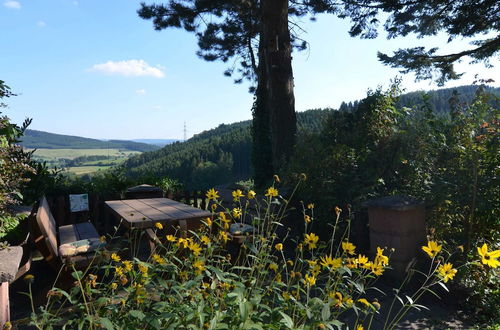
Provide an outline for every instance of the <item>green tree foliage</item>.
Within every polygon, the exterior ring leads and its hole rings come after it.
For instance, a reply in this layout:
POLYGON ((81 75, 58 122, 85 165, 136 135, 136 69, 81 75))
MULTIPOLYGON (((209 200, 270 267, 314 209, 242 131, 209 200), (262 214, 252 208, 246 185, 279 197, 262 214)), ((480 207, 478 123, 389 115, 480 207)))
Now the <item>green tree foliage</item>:
MULTIPOLYGON (((174 143, 154 152, 146 153, 130 158, 124 165, 128 176, 135 179, 158 176, 164 176, 178 180, 185 184, 187 188, 201 188, 201 186, 193 185, 192 178, 193 171, 200 163, 209 161, 215 164, 219 164, 221 153, 231 153, 233 164, 229 175, 224 175, 215 180, 210 181, 219 184, 230 182, 231 178, 235 180, 248 179, 256 169, 251 167, 251 157, 259 157, 259 162, 270 161, 269 153, 255 153, 251 146, 255 141, 256 135, 251 136, 250 131, 253 123, 249 121, 227 125, 221 125, 215 129, 200 133, 184 143, 174 143)), ((422 98, 423 92, 414 92, 401 95, 394 106, 399 109, 403 107, 420 107, 426 106, 440 116, 449 116, 450 107, 448 103, 454 89, 444 89, 428 92, 427 103, 422 98)), ((316 109, 297 113, 298 141, 310 141, 309 146, 311 150, 322 149, 320 145, 313 145, 317 134, 322 131, 331 114, 336 112, 332 109, 316 109)), ((455 88, 459 93, 459 105, 473 99, 476 87, 467 86, 455 88)), ((360 102, 356 101, 345 103, 346 111, 353 112, 360 102)), ((412 130, 413 121, 417 122, 422 119, 408 117, 408 130, 412 130)), ((500 89, 487 89, 493 93, 500 94, 500 89)), ((351 130, 352 139, 356 139, 356 132, 351 130)), ((298 158, 305 153, 300 152, 298 158)), ((266 184, 266 180, 260 184, 266 184)), ((408 145, 412 145, 411 140, 408 145)), ((154 183, 153 179, 149 180, 154 183)))
MULTIPOLYGON (((292 153, 296 132, 291 55, 292 49, 305 49, 307 44, 295 32, 301 28, 295 24, 289 27, 289 21, 294 18, 323 13, 335 14, 342 18, 350 17, 353 24, 350 30, 350 35, 365 38, 376 38, 380 14, 390 13, 384 25, 391 38, 415 33, 420 37, 434 35, 441 31, 447 32, 450 41, 458 37, 473 37, 490 32, 498 32, 498 2, 490 0, 476 2, 443 0, 435 1, 413 1, 371 0, 349 1, 310 0, 304 1, 270 0, 209 1, 205 0, 171 0, 163 4, 142 4, 138 14, 143 18, 153 20, 154 28, 158 30, 174 27, 195 33, 199 48, 198 55, 208 61, 220 60, 224 62, 235 59, 225 74, 230 76, 237 72, 236 82, 241 82, 245 78, 257 83, 256 101, 253 108, 254 124, 254 165, 257 184, 265 182, 273 171, 277 171, 292 153), (272 152, 272 163, 258 155, 270 151, 272 152), (268 147, 267 140, 272 142, 268 147)), ((418 79, 432 78, 435 71, 440 73, 439 84, 461 76, 454 71, 453 64, 467 55, 474 60, 487 62, 499 49, 500 40, 497 36, 487 39, 474 41, 475 48, 454 54, 437 55, 437 48, 426 50, 422 47, 399 50, 392 57, 379 52, 379 59, 385 64, 403 68, 404 72, 415 71, 418 79)))
POLYGON ((484 62, 488 65, 489 59, 497 55, 500 48, 500 21, 498 17, 500 6, 498 1, 492 0, 465 1, 458 0, 413 1, 397 0, 362 0, 358 1, 343 1, 346 5, 344 15, 352 19, 354 24, 350 31, 351 36, 360 36, 364 38, 374 38, 378 35, 377 28, 380 22, 379 18, 381 13, 388 13, 383 27, 388 33, 388 38, 394 38, 400 36, 406 36, 412 33, 421 38, 443 32, 448 35, 448 41, 461 38, 473 38, 472 47, 455 53, 445 54, 438 54, 438 48, 425 49, 421 46, 405 49, 399 49, 392 56, 379 52, 378 57, 384 64, 401 68, 403 73, 415 72, 417 79, 424 79, 437 78, 438 83, 442 84, 448 80, 461 78, 462 73, 455 72, 454 63, 468 57, 473 62, 484 62))
POLYGON ((130 158, 123 165, 129 176, 135 178, 147 176, 152 177, 161 177, 165 176, 177 179, 184 183, 187 188, 204 188, 206 184, 200 181, 201 177, 207 178, 208 174, 217 176, 210 178, 209 183, 224 183, 229 181, 233 178, 247 178, 250 174, 250 151, 251 143, 249 122, 243 122, 230 125, 221 125, 216 129, 199 134, 184 143, 174 143, 154 152, 145 153, 130 158), (214 165, 218 170, 213 170, 214 165))
MULTIPOLYGON (((199 165, 208 162, 228 171, 217 170, 208 172, 216 176, 209 179, 210 183, 218 184, 227 183, 233 180, 247 179, 252 175, 251 154, 252 137, 250 132, 252 123, 247 121, 226 125, 222 124, 215 129, 203 132, 182 143, 174 143, 154 152, 149 152, 129 158, 123 165, 128 176, 132 178, 149 177, 161 177, 165 176, 179 180, 189 188, 203 188, 208 185, 195 178, 194 173, 203 172, 205 179, 208 170, 213 165, 199 165)), ((330 110, 312 110, 298 113, 298 126, 299 132, 319 132, 322 128, 330 110)), ((258 154, 270 161, 269 154, 258 154)))
POLYGON ((437 229, 437 235, 442 239, 464 246, 470 251, 480 240, 499 241, 498 231, 490 231, 500 225, 498 214, 500 203, 498 168, 499 158, 498 124, 499 109, 491 99, 496 96, 484 93, 483 87, 478 89, 475 99, 469 105, 454 101, 456 95, 449 100, 453 104, 457 104, 449 116, 441 116, 432 110, 429 98, 423 100, 423 105, 412 108, 397 107, 399 91, 394 87, 388 91, 377 90, 372 92, 352 111, 333 111, 323 132, 318 135, 310 135, 299 143, 296 156, 290 167, 291 172, 306 172, 308 178, 303 200, 317 200, 318 205, 328 205, 324 213, 330 212, 331 207, 351 203, 354 210, 360 210, 363 202, 375 197, 396 194, 407 194, 426 200, 430 210, 429 223, 437 229))
MULTIPOLYGON (((5 206, 18 202, 23 197, 20 193, 21 188, 26 183, 25 175, 33 169, 29 165, 31 154, 24 152, 22 148, 16 144, 22 136, 25 129, 30 124, 31 120, 27 119, 21 127, 10 122, 9 118, 1 115, 0 120, 0 213, 5 210, 5 206)), ((15 96, 7 85, 5 85, 4 81, 0 80, 0 109, 8 107, 3 101, 7 98, 15 96)))
MULTIPOLYGON (((226 76, 237 75, 235 82, 239 83, 245 78, 258 84, 253 114, 255 118, 253 132, 257 132, 255 148, 265 148, 256 150, 255 155, 271 151, 272 162, 266 161, 255 163, 256 175, 269 177, 273 171, 273 166, 278 167, 282 159, 287 159, 291 154, 295 140, 296 124, 293 91, 293 77, 291 63, 291 50, 294 45, 301 47, 294 36, 290 34, 288 26, 288 15, 301 15, 301 12, 289 8, 288 0, 260 1, 229 1, 225 0, 209 1, 204 0, 184 1, 172 1, 162 4, 147 5, 143 2, 138 14, 145 19, 152 19, 156 30, 174 27, 181 27, 196 34, 199 48, 198 55, 208 61, 220 60, 226 62, 234 58, 237 65, 225 71, 226 76), (270 145, 265 141, 270 140, 270 145)), ((255 162, 261 160, 257 157, 253 157, 255 162)), ((262 177, 258 182, 267 179, 262 177)), ((250 89, 255 90, 254 86, 250 89)))
MULTIPOLYGON (((451 88, 442 89, 425 92, 425 91, 405 93, 398 98, 396 105, 399 107, 421 107, 427 104, 434 113, 440 115, 447 116, 449 117, 452 112, 454 105, 450 103, 450 98, 453 98, 457 106, 464 106, 468 104, 471 104, 476 97, 477 86, 470 85, 468 86, 462 86, 451 88), (455 91, 457 93, 455 98, 453 95, 455 91)), ((500 88, 488 87, 484 87, 485 92, 495 95, 500 97, 500 88)), ((493 98, 488 101, 490 105, 498 107, 499 106, 498 102, 493 98)))
MULTIPOLYGON (((30 165, 30 159, 31 153, 24 152, 22 148, 16 144, 26 128, 30 124, 31 120, 27 119, 21 127, 11 122, 7 116, 0 116, 0 238, 2 238, 10 231, 14 230, 18 223, 19 218, 8 215, 6 211, 7 206, 18 203, 22 198, 21 191, 28 181, 27 175, 34 170, 30 165)), ((4 82, 0 79, 0 109, 8 107, 4 100, 15 95, 4 82)))

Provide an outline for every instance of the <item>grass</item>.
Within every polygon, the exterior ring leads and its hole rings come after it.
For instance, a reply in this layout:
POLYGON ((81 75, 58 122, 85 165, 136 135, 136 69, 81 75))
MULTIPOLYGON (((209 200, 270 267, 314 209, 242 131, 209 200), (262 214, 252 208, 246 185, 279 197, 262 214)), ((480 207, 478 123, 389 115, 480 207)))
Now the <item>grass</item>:
POLYGON ((100 170, 104 170, 109 168, 109 166, 80 166, 76 167, 69 167, 67 168, 68 172, 73 173, 77 175, 82 175, 92 173, 100 170))
POLYGON ((107 159, 92 161, 85 162, 80 165, 85 166, 111 166, 120 164, 124 162, 126 158, 125 157, 121 158, 117 158, 113 157, 112 159, 107 159))
POLYGON ((101 170, 107 169, 112 166, 118 165, 133 155, 140 154, 140 152, 123 149, 71 149, 67 148, 63 149, 55 149, 41 148, 36 150, 33 156, 35 160, 46 162, 48 166, 53 167, 63 168, 66 163, 63 159, 69 159, 71 160, 83 156, 109 156, 109 159, 105 159, 80 163, 78 164, 81 166, 69 167, 66 168, 68 172, 78 175, 82 175, 92 173, 101 170))
POLYGON ((46 160, 61 158, 72 159, 82 156, 91 156, 95 155, 106 156, 118 156, 127 157, 134 154, 138 154, 141 152, 135 151, 116 149, 45 149, 41 149, 37 149, 33 156, 38 158, 42 158, 46 160))

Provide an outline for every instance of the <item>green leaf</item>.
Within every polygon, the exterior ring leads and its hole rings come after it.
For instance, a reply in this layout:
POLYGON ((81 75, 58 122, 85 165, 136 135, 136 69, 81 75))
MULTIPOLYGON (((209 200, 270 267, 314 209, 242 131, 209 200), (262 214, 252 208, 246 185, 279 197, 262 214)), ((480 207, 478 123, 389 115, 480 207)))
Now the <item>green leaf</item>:
POLYGON ((83 276, 83 272, 81 271, 75 271, 71 273, 72 277, 76 279, 76 280, 80 280, 83 276))
POLYGON ((250 271, 253 269, 250 267, 239 266, 235 266, 230 270, 243 270, 250 271))
POLYGON ((285 324, 289 329, 292 329, 294 325, 293 321, 290 316, 281 311, 279 311, 283 318, 282 317, 281 323, 285 324))
POLYGON ((326 303, 325 303, 322 309, 321 313, 322 321, 327 321, 330 317, 331 313, 330 312, 330 307, 328 302, 326 303))
POLYGON ((413 307, 417 308, 421 308, 426 310, 430 310, 429 308, 423 305, 419 304, 414 304, 413 307))
POLYGON ((107 318, 102 318, 102 316, 99 320, 100 325, 109 330, 113 330, 115 329, 113 323, 107 318))
POLYGON ((71 304, 75 304, 76 303, 69 294, 65 291, 61 289, 57 288, 52 288, 52 290, 60 293, 66 297, 71 304))
POLYGON ((402 298, 397 295, 396 294, 396 298, 400 301, 403 306, 405 306, 406 305, 402 299, 402 298))
POLYGON ((131 316, 140 320, 143 320, 145 316, 145 315, 142 311, 138 310, 133 310, 129 311, 129 313, 131 316))
POLYGON ((442 287, 443 287, 446 292, 449 292, 449 290, 444 283, 440 281, 440 282, 437 283, 442 287))
POLYGON ((206 266, 206 268, 214 272, 217 277, 219 281, 223 281, 225 282, 226 280, 222 271, 219 269, 215 267, 211 266, 206 266))
POLYGON ((149 326, 148 328, 151 328, 149 327, 156 329, 162 329, 162 327, 158 319, 154 317, 150 317, 147 322, 149 326))
MULTIPOLYGON (((103 306, 109 304, 109 298, 105 297, 99 297, 95 302, 96 305, 99 306, 103 306)), ((98 290, 97 292, 99 292, 98 290)))
POLYGON ((328 323, 328 324, 334 326, 338 329, 342 329, 343 325, 343 323, 337 320, 333 320, 329 322, 328 323))
POLYGON ((439 299, 441 299, 441 297, 436 293, 430 289, 426 288, 422 289, 425 291, 428 291, 429 292, 438 298, 439 299))
POLYGON ((247 316, 251 313, 252 309, 253 306, 251 302, 247 301, 243 301, 239 303, 240 315, 243 321, 244 321, 249 317, 247 316))

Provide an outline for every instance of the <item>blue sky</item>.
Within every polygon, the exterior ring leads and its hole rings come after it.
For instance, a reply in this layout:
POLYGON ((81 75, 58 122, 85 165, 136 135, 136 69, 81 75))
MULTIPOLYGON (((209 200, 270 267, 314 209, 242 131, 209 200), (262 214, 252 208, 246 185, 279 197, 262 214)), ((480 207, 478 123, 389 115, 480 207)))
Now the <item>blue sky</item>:
MULTIPOLYGON (((31 128, 57 133, 97 138, 131 139, 138 138, 182 138, 184 121, 187 125, 188 137, 221 124, 250 119, 252 100, 247 84, 234 85, 232 79, 222 76, 227 65, 217 62, 205 62, 195 55, 197 48, 194 36, 181 30, 154 31, 151 22, 140 19, 136 14, 140 1, 122 0, 0 0, 0 30, 2 34, 2 48, 0 52, 0 79, 5 81, 18 96, 8 100, 9 108, 4 112, 15 122, 20 123, 26 117, 34 118, 31 128)), ((306 32, 302 37, 310 42, 310 49, 294 55, 295 98, 297 111, 328 107, 337 108, 342 101, 352 101, 365 97, 367 89, 386 85, 398 74, 398 70, 385 67, 375 59, 377 51, 390 52, 399 48, 418 45, 439 46, 448 51, 469 47, 468 40, 458 40, 450 45, 446 44, 447 36, 441 35, 428 39, 405 38, 388 40, 382 35, 374 40, 362 40, 348 37, 349 22, 330 16, 320 16, 315 24, 305 19, 301 22, 306 32)), ((482 65, 459 64, 459 69, 467 73, 461 80, 449 83, 444 87, 449 87, 472 83, 476 73, 485 78, 500 77, 499 63, 496 59, 494 68, 487 69, 482 65)), ((415 83, 412 74, 403 77, 403 86, 407 91, 438 88, 429 81, 415 83)))

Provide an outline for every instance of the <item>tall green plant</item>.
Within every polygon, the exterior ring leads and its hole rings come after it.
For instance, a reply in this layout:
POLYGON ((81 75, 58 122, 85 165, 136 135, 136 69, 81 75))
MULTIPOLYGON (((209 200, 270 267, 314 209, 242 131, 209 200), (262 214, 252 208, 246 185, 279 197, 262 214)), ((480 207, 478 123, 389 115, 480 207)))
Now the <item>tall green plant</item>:
MULTIPOLYGON (((31 153, 27 153, 23 151, 22 147, 16 144, 26 128, 31 123, 30 119, 25 120, 21 127, 10 122, 9 118, 5 116, 0 116, 0 237, 7 231, 13 222, 8 219, 13 219, 6 214, 6 206, 20 202, 22 198, 21 190, 28 180, 26 177, 27 173, 33 172, 33 168, 29 164, 31 153)), ((8 106, 4 103, 4 99, 15 96, 7 85, 5 85, 4 81, 0 80, 0 110, 8 106)))

